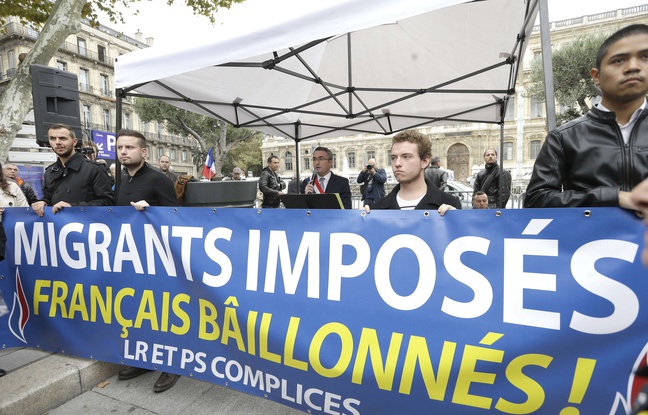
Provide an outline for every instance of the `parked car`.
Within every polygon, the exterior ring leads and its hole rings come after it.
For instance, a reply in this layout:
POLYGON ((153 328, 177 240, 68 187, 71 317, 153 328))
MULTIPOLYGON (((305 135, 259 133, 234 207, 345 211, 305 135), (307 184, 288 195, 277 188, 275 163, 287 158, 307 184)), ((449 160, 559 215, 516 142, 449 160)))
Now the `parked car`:
POLYGON ((472 209, 472 200, 473 188, 464 184, 460 182, 454 181, 448 181, 445 191, 459 198, 461 202, 462 209, 472 209))

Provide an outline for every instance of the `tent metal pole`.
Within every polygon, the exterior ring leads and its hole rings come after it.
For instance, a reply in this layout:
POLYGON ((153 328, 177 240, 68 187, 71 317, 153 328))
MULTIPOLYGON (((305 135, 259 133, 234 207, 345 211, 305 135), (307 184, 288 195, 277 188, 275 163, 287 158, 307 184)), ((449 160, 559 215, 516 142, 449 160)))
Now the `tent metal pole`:
POLYGON ((300 164, 301 158, 299 150, 300 150, 299 141, 299 123, 295 123, 295 132, 294 136, 295 146, 295 157, 296 173, 297 189, 297 193, 301 193, 300 172, 300 164))
POLYGON ((500 137, 499 160, 500 164, 498 197, 497 202, 498 208, 502 205, 503 191, 504 167, 504 131, 505 125, 504 121, 505 117, 505 110, 508 99, 508 96, 500 101, 500 115, 501 119, 500 126, 500 137))
POLYGON ((550 31, 547 0, 539 0, 540 10, 540 23, 541 45, 543 66, 545 94, 547 131, 552 131, 556 126, 556 119, 553 72, 551 40, 550 39, 550 31))
MULTIPOLYGON (((125 91, 121 88, 116 90, 116 125, 115 138, 117 133, 121 130, 122 126, 122 120, 123 104, 122 99, 125 95, 125 91)), ((119 190, 121 178, 121 167, 119 161, 118 153, 116 150, 116 142, 115 145, 115 195, 119 190)))

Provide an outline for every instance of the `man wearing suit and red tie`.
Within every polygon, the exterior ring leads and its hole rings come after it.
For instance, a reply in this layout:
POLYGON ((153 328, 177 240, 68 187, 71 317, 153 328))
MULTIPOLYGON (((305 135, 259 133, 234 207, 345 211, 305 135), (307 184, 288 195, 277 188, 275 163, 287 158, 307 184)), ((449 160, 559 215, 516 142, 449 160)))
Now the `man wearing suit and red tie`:
POLYGON ((338 193, 345 209, 352 209, 351 192, 348 179, 334 174, 330 170, 333 164, 333 154, 327 147, 318 147, 314 150, 312 158, 314 173, 313 177, 303 181, 300 188, 302 193, 308 194, 311 193, 338 193))

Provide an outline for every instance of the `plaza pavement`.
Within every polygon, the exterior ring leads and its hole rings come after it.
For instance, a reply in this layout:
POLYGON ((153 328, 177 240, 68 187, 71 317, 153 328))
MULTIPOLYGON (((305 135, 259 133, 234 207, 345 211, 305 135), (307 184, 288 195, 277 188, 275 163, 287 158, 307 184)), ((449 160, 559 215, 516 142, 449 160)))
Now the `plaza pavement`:
POLYGON ((181 377, 174 387, 162 393, 154 393, 152 387, 160 373, 149 372, 128 381, 117 380, 117 372, 122 366, 29 348, 0 349, 0 367, 8 372, 0 380, 0 415, 67 415, 112 414, 147 415, 157 414, 182 415, 225 415, 296 415, 305 413, 259 397, 252 396, 230 389, 187 377, 181 377))

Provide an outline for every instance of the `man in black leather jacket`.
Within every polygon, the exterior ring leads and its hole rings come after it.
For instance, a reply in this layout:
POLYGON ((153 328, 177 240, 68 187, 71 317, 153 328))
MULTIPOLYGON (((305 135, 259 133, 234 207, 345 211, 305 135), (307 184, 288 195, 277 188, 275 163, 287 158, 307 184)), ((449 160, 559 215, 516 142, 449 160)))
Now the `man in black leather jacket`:
POLYGON ((263 169, 258 182, 259 189, 263 195, 262 207, 267 208, 278 208, 280 205, 280 201, 279 196, 283 194, 282 190, 285 189, 286 185, 284 181, 280 178, 276 172, 279 167, 279 157, 272 155, 267 159, 268 165, 267 167, 263 169))
POLYGON ((510 196, 511 180, 511 174, 505 169, 500 170, 500 166, 497 162, 497 151, 494 149, 487 149, 484 153, 485 168, 478 173, 475 179, 473 189, 474 187, 473 198, 479 190, 487 195, 489 208, 505 208, 510 196), (500 197, 500 187, 502 191, 500 197))
POLYGON ((524 207, 581 207, 618 206, 629 209, 637 209, 637 205, 631 200, 630 191, 648 176, 648 127, 646 101, 648 87, 648 25, 632 25, 620 30, 608 38, 599 49, 596 66, 590 72, 595 83, 601 89, 602 101, 585 115, 550 132, 537 158, 524 203, 524 207))

